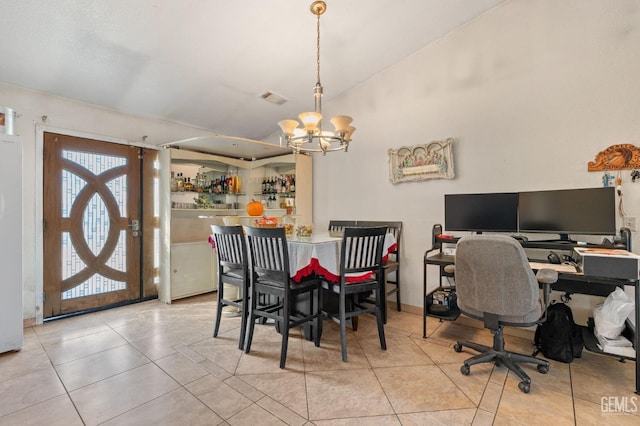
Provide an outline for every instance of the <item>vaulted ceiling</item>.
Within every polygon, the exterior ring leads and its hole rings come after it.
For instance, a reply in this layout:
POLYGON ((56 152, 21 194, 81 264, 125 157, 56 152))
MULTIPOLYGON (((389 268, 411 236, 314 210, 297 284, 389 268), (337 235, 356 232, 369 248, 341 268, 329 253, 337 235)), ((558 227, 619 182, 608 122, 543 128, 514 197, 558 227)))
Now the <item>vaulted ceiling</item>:
MULTIPOLYGON (((284 118, 295 118, 299 112, 313 110, 313 87, 316 81, 316 17, 309 10, 311 0, 3 0, 0 9, 0 82, 61 96, 131 114, 186 124, 212 132, 260 140, 278 130, 276 122, 284 118), (287 99, 284 105, 274 105, 262 99, 261 94, 271 91, 287 99)), ((326 0, 328 10, 321 18, 321 72, 325 103, 504 1, 500 0, 326 0)))

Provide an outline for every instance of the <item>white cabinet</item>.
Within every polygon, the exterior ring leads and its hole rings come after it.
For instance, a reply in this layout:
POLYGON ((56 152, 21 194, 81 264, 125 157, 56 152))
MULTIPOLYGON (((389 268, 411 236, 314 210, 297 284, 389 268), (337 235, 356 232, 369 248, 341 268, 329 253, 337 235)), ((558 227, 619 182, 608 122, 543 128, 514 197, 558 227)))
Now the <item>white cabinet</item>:
POLYGON ((216 290, 216 282, 217 264, 214 251, 209 243, 205 242, 195 242, 177 243, 171 244, 171 279, 172 283, 171 294, 172 300, 204 293, 216 290))
POLYGON ((2 244, 0 250, 0 271, 2 271, 2 296, 0 300, 0 353, 12 350, 19 350, 23 345, 22 272, 22 221, 23 217, 22 208, 22 145, 19 136, 9 136, 2 134, 0 138, 0 169, 4 175, 0 182, 0 234, 2 238, 2 244))
MULTIPOLYGON (((207 242, 211 224, 225 224, 225 218, 233 217, 235 223, 251 225, 255 219, 246 215, 246 204, 253 199, 261 199, 261 182, 267 176, 286 174, 295 174, 296 184, 295 194, 285 194, 294 200, 294 218, 300 224, 312 224, 312 157, 305 155, 291 154, 251 161, 240 160, 186 150, 169 148, 160 152, 160 274, 159 299, 167 303, 180 298, 213 291, 216 281, 215 254, 207 242), (233 175, 240 179, 240 193, 207 195, 196 192, 171 193, 171 170, 193 179, 196 173, 205 174, 208 178, 233 175), (194 199, 202 195, 210 197, 213 208, 200 209, 184 207, 195 207, 194 199)), ((265 215, 282 217, 286 211, 280 208, 265 210, 265 215)))

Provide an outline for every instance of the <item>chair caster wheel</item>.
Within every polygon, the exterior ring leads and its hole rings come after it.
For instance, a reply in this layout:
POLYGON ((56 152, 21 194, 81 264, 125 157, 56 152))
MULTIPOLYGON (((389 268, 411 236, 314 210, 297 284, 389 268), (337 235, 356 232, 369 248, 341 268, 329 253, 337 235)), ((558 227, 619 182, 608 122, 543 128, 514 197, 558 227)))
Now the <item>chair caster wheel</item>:
POLYGON ((462 365, 460 369, 461 373, 466 376, 470 374, 470 367, 466 365, 462 365))
POLYGON ((518 384, 519 389, 524 393, 529 393, 530 391, 530 384, 528 383, 523 381, 518 384))
POLYGON ((503 364, 499 361, 495 361, 494 364, 496 367, 500 368, 502 365, 503 364))
POLYGON ((549 366, 547 365, 538 365, 537 368, 538 371, 543 374, 547 374, 549 370, 549 366))
POLYGON ((462 351, 462 345, 458 343, 456 343, 453 347, 456 353, 457 351, 458 353, 462 351))

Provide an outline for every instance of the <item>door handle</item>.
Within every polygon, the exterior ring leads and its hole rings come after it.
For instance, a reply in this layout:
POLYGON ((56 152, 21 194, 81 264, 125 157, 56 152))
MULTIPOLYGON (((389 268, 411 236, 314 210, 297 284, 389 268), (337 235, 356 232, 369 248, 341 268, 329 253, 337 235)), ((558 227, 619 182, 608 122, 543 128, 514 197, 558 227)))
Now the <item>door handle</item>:
POLYGON ((141 234, 140 227, 140 221, 136 219, 132 219, 129 225, 127 226, 131 228, 132 234, 133 237, 137 237, 141 234))

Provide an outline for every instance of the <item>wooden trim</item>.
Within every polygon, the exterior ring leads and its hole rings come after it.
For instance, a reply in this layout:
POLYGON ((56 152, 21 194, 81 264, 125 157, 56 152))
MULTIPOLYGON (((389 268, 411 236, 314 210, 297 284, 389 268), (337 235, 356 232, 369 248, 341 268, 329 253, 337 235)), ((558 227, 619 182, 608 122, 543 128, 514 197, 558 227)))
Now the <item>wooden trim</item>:
POLYGON ((588 163, 588 171, 603 171, 636 169, 640 168, 640 148, 637 147, 631 144, 615 144, 617 145, 612 145, 597 154, 594 160, 588 163))

